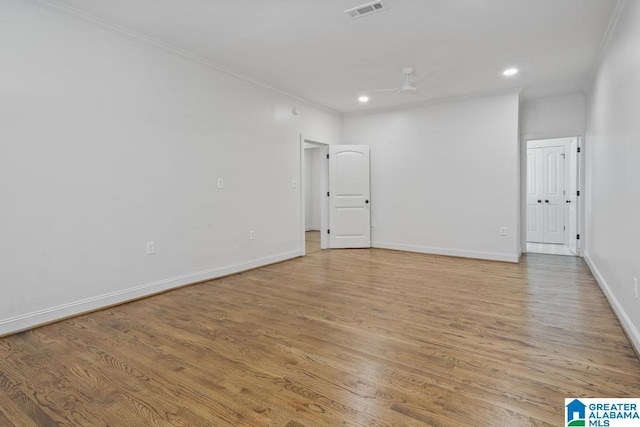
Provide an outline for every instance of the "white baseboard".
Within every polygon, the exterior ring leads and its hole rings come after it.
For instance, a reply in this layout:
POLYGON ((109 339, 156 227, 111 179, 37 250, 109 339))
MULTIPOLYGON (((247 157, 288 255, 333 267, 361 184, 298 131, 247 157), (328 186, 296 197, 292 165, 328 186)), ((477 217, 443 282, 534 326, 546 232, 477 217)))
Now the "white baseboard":
POLYGON ((509 262, 518 263, 519 261, 519 256, 517 253, 511 254, 487 252, 475 251, 470 251, 451 249, 428 247, 413 245, 390 243, 386 242, 372 241, 370 246, 377 248, 389 249, 413 252, 459 257, 509 262))
POLYGON ((617 298, 609 285, 591 258, 588 252, 584 251, 584 259, 592 274, 598 284, 604 295, 630 340, 638 355, 640 355, 640 333, 629 317, 617 298))
POLYGON ((300 256, 300 250, 288 252, 256 259, 249 261, 213 268, 157 281, 114 292, 80 300, 0 320, 0 336, 19 332, 33 328, 37 326, 88 312, 115 305, 201 281, 209 280, 294 258, 300 256))

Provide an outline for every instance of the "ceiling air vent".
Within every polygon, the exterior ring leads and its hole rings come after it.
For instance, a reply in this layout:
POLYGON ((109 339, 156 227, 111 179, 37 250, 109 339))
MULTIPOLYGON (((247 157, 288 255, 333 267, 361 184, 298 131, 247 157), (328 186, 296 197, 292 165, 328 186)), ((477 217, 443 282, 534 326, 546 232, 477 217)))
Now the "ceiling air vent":
POLYGON ((384 2, 380 0, 362 5, 351 9, 346 10, 345 13, 348 14, 351 19, 355 19, 372 14, 378 12, 382 11, 387 10, 387 6, 384 2))

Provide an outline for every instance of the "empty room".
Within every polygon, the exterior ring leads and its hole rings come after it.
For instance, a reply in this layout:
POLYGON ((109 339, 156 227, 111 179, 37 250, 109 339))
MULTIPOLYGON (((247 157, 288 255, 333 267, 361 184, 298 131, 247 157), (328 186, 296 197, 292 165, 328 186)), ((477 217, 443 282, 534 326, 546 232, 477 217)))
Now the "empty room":
POLYGON ((181 0, 0 0, 0 426, 609 426, 640 425, 640 119, 640 0, 181 0))

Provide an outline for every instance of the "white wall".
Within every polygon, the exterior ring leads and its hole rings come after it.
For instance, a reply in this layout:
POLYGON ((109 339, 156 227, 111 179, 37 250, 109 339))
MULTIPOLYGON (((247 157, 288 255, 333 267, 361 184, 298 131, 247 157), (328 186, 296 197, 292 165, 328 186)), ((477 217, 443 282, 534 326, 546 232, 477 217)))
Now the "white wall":
POLYGON ((321 156, 321 149, 317 145, 312 148, 305 148, 305 214, 306 218, 305 225, 306 230, 320 230, 321 226, 320 203, 321 192, 320 194, 321 156))
POLYGON ((0 2, 0 48, 4 66, 0 67, 0 279, 0 334, 20 330, 43 322, 188 283, 299 255, 300 251, 300 189, 292 189, 291 181, 300 179, 300 134, 311 135, 329 144, 340 141, 341 118, 165 50, 31 2, 8 0, 0 2), (146 241, 155 241, 156 254, 148 257, 145 252, 146 241), (216 189, 217 178, 224 177, 225 189, 216 189), (249 230, 256 230, 257 240, 249 240, 249 230), (300 116, 290 114, 294 105, 300 109, 300 116))
POLYGON ((630 1, 626 5, 601 64, 588 98, 586 146, 586 245, 585 258, 610 301, 637 350, 640 351, 640 301, 633 292, 633 277, 640 279, 640 123, 637 116, 640 109, 640 2, 630 1))
POLYGON ((584 135, 585 126, 586 100, 582 93, 531 100, 522 103, 520 113, 520 133, 532 139, 550 138, 568 136, 580 136, 584 135))
POLYGON ((372 231, 372 242, 374 246, 433 253, 511 261, 517 261, 519 247, 518 222, 519 184, 518 161, 518 95, 513 94, 479 98, 360 116, 345 116, 344 121, 344 143, 369 145, 371 149, 372 219, 378 224, 372 231), (500 236, 500 226, 507 226, 508 236, 500 236))

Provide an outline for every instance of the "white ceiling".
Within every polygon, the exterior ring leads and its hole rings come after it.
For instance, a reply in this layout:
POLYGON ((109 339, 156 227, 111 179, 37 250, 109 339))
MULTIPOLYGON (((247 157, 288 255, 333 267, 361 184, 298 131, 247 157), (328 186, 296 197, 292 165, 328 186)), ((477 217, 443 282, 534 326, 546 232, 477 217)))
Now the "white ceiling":
POLYGON ((344 10, 363 4, 368 0, 42 0, 48 3, 60 3, 183 50, 270 86, 343 113, 391 107, 421 101, 421 96, 392 92, 372 94, 369 105, 358 104, 357 97, 368 89, 400 86, 402 82, 401 68, 414 66, 418 75, 442 70, 436 78, 422 80, 417 86, 433 99, 504 90, 523 86, 523 97, 530 98, 567 94, 583 90, 589 79, 617 0, 385 0, 389 10, 354 20, 349 19, 344 10), (500 72, 511 65, 522 70, 514 77, 505 79, 500 72))

